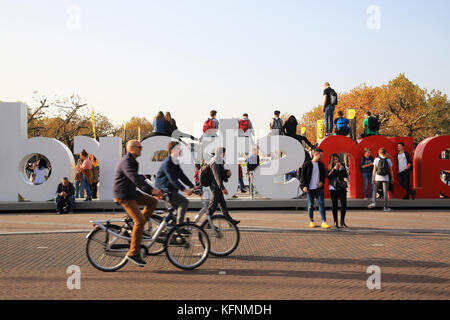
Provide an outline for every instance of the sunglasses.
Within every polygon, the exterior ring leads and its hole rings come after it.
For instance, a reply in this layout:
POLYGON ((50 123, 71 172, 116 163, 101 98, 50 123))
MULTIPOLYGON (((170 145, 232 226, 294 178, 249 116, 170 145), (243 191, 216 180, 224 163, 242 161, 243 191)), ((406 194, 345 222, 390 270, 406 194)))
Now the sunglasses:
POLYGON ((135 148, 142 149, 144 147, 140 146, 132 146, 135 148))

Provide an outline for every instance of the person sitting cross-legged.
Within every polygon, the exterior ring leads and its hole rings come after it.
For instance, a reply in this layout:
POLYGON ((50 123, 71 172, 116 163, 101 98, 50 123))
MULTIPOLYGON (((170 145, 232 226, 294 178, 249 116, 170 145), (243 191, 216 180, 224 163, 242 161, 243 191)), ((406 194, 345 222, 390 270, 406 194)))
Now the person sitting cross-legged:
POLYGON ((73 211, 75 204, 75 192, 73 184, 69 181, 67 177, 64 177, 59 185, 58 185, 56 193, 55 201, 57 209, 57 214, 69 213, 73 213, 73 211))

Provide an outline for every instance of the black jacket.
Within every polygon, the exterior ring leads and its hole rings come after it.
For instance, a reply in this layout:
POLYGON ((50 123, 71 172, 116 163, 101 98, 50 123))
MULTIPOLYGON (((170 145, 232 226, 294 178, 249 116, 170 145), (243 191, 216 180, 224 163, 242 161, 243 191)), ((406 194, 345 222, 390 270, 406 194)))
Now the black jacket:
POLYGON ((66 192, 67 196, 68 197, 73 196, 75 193, 74 187, 72 183, 68 182, 70 183, 66 186, 65 186, 61 183, 58 185, 56 193, 57 193, 57 195, 63 192, 66 192))
POLYGON ((136 191, 136 187, 145 192, 151 195, 152 187, 145 181, 145 177, 141 175, 138 175, 138 169, 139 165, 135 158, 128 152, 121 160, 117 166, 115 172, 113 186, 113 197, 122 200, 137 200, 138 192, 136 191))
MULTIPOLYGON (((300 182, 301 189, 302 189, 306 186, 309 190, 309 187, 311 180, 313 170, 313 166, 312 161, 308 161, 304 163, 304 164, 301 171, 300 182)), ((323 184, 325 183, 326 175, 326 170, 324 164, 320 161, 319 160, 318 165, 320 173, 320 179, 319 181, 323 184)))
POLYGON ((212 186, 216 186, 220 188, 222 190, 226 189, 224 185, 224 182, 228 182, 227 170, 225 170, 224 165, 225 164, 220 164, 215 161, 214 162, 210 164, 212 175, 213 173, 212 186))

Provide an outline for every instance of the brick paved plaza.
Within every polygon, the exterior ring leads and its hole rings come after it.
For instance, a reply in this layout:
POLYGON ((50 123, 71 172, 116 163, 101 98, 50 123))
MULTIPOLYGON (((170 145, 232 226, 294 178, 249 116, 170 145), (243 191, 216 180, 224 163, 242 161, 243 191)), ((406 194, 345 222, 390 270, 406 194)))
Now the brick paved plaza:
MULTIPOLYGON (((0 255, 0 299, 179 299, 186 300, 205 299, 247 299, 446 299, 450 299, 450 211, 398 211, 388 214, 376 211, 349 211, 347 221, 351 229, 343 230, 306 229, 308 220, 305 211, 235 211, 231 214, 241 221, 241 242, 239 247, 230 257, 224 258, 209 257, 205 264, 193 271, 181 271, 170 264, 164 255, 147 258, 148 266, 142 269, 129 264, 116 273, 103 273, 91 267, 85 255, 86 231, 92 228, 89 219, 120 218, 122 213, 83 213, 59 216, 52 214, 0 214, 0 255), (65 271, 71 265, 78 265, 81 269, 81 290, 69 290, 66 285, 68 276, 65 271), (373 264, 381 268, 381 290, 369 290, 366 283, 369 276, 366 269, 373 264)), ((329 223, 332 215, 328 212, 329 223)))

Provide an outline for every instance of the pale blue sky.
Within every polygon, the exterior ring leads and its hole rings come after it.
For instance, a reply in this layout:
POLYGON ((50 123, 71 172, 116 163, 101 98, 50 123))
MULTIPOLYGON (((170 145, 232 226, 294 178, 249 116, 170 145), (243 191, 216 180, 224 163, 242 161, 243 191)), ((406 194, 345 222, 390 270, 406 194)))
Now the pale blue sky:
POLYGON ((218 109, 220 117, 240 117, 243 112, 248 112, 256 128, 266 129, 275 108, 297 116, 322 103, 323 82, 329 81, 338 92, 345 92, 360 84, 379 85, 387 82, 402 72, 422 87, 450 93, 450 43, 450 1, 422 1, 406 0, 386 1, 344 0, 340 1, 260 0, 160 0, 156 1, 0 0, 0 101, 30 101, 35 89, 49 96, 57 95, 63 97, 75 92, 86 98, 90 106, 111 118, 116 125, 122 123, 134 115, 152 118, 158 110, 171 111, 181 130, 197 133, 211 108, 218 109), (367 8, 375 4, 381 9, 381 30, 369 30, 367 8), (80 9, 80 29, 67 28, 72 17, 67 10, 74 5, 80 9))

